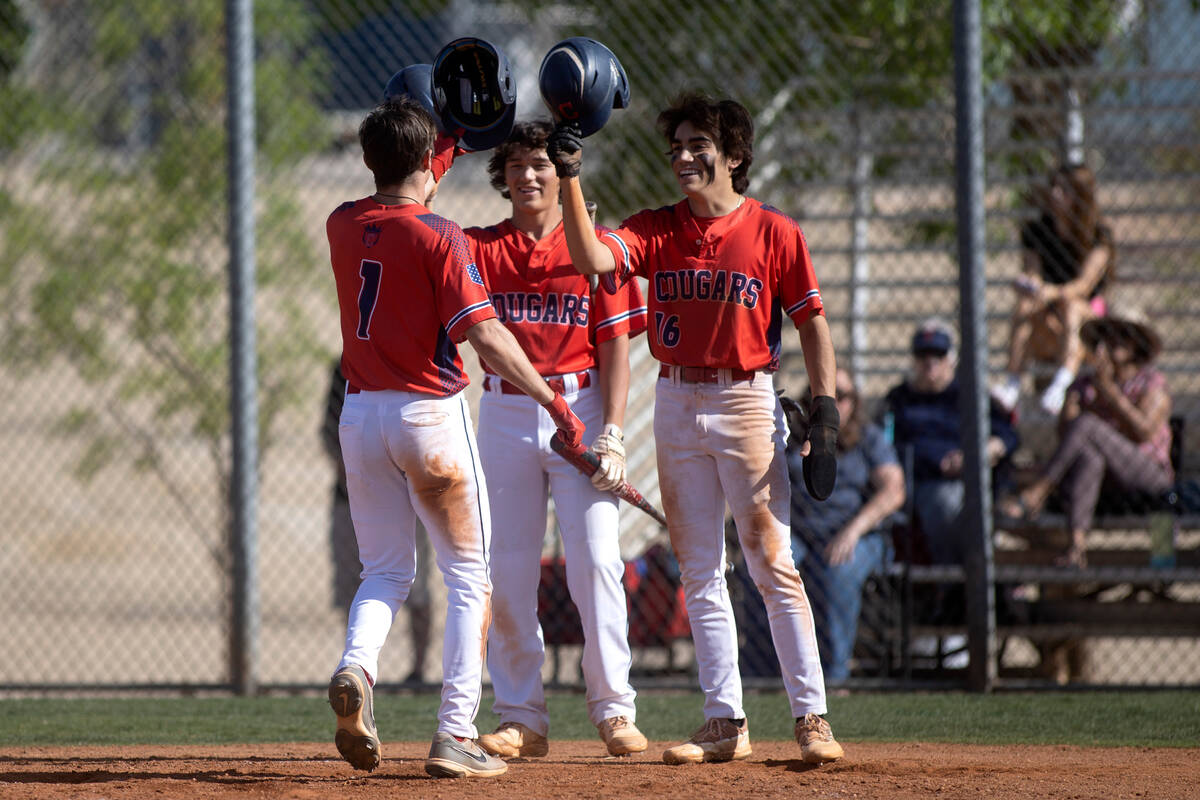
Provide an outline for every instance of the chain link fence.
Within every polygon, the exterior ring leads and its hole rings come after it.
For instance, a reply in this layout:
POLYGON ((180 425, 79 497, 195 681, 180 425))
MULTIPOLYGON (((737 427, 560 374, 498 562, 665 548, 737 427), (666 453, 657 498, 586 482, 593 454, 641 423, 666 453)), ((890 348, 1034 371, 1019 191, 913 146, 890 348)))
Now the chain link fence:
MULTIPOLYGON (((230 444, 226 76, 223 2, 0 0, 0 291, 5 401, 0 409, 6 515, 0 595, 9 634, 0 669, 0 687, 229 687, 231 679, 230 444)), ((506 50, 518 81, 518 117, 545 116, 536 92, 537 67, 551 44, 569 35, 591 35, 615 50, 630 76, 633 102, 588 143, 586 190, 610 226, 636 210, 677 201, 653 118, 678 90, 697 87, 744 102, 757 121, 750 193, 798 219, 806 232, 839 352, 872 416, 914 366, 908 342, 924 318, 958 319, 950 3, 864 2, 850 8, 736 1, 689 10, 654 0, 595 3, 339 0, 256 1, 257 313, 260 418, 258 682, 274 687, 322 685, 342 648, 348 555, 335 452, 323 437, 339 328, 322 222, 339 203, 373 191, 355 139, 356 125, 395 69, 426 61, 454 36, 481 35, 506 50)), ((1177 479, 1159 571, 1149 570, 1152 522, 1164 519, 1159 499, 1124 508, 1111 490, 1087 538, 1090 570, 1073 574, 1051 564, 1066 542, 1061 506, 1052 498, 1039 526, 996 526, 1001 679, 1114 684, 1199 684, 1200 525, 1195 524, 1200 435, 1200 238, 1200 12, 1190 0, 1045 4, 1019 0, 983 8, 988 336, 992 380, 1004 383, 1030 224, 1042 218, 1033 200, 1062 163, 1085 163, 1095 175, 1097 205, 1117 257, 1102 294, 1113 315, 1142 308, 1163 340, 1159 363, 1172 397, 1177 479)), ((878 680, 961 679, 964 658, 954 582, 921 561, 910 502, 905 519, 882 532, 896 553, 868 577, 847 686, 878 680)), ((685 614, 666 535, 636 510, 622 509, 622 530, 638 676, 686 674, 692 668, 685 614)), ((1024 364, 1013 421, 1022 441, 997 485, 1015 492, 1053 455, 1060 432, 1039 401, 1054 372, 1054 358, 1024 364)), ((402 614, 383 657, 386 683, 407 675, 437 682, 439 582, 434 573, 423 613, 402 614), (432 656, 418 663, 424 624, 432 656)), ((488 184, 483 155, 463 157, 442 184, 436 210, 465 226, 497 222, 509 206, 488 184)), ((631 480, 658 506, 651 425, 654 368, 644 347, 636 346, 628 425, 631 480)), ((769 678, 776 669, 756 592, 740 571, 735 534, 729 531, 732 598, 741 624, 743 672, 769 678)), ((553 578, 557 546, 551 519, 546 538, 548 677, 577 682, 576 641, 553 578)), ((799 396, 806 383, 796 335, 787 335, 778 387, 799 396)), ((834 593, 801 564, 816 605, 834 593)))

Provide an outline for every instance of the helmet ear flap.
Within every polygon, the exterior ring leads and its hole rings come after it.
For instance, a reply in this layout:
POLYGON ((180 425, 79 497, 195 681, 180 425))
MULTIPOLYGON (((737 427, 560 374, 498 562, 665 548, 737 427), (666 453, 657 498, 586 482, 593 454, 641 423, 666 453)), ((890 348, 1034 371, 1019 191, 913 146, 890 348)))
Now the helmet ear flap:
POLYGON ((630 92, 628 79, 624 69, 620 62, 614 56, 610 62, 616 88, 615 89, 613 99, 613 108, 620 109, 627 108, 630 100, 630 92))

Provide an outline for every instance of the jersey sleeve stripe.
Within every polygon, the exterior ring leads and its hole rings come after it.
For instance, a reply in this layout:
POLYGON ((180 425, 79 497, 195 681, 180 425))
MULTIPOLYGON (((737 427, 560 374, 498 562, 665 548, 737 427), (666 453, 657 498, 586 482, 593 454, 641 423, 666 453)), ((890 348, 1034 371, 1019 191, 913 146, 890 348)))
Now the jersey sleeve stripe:
POLYGON ((458 322, 465 317, 480 310, 491 307, 491 303, 488 299, 471 305, 463 309, 452 317, 446 324, 445 327, 448 330, 453 330, 458 322))
POLYGON ((820 295, 819 290, 813 289, 808 292, 803 299, 786 309, 787 315, 792 316, 796 313, 804 308, 809 302, 811 300, 815 298, 820 302, 820 295))
POLYGON ((645 316, 647 307, 643 306, 611 317, 597 323, 596 328, 598 330, 618 324, 627 320, 640 317, 645 316))

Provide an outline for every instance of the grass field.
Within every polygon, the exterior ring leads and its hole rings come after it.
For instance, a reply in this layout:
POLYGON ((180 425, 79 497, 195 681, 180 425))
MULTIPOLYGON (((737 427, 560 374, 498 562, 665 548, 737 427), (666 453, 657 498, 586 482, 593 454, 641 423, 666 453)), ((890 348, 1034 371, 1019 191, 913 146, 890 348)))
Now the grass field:
MULTIPOLYGON (((1096 692, 977 695, 959 694, 861 694, 831 699, 829 718, 840 740, 852 742, 950 742, 968 744, 1054 744, 1094 746, 1200 747, 1200 692, 1096 692)), ((267 742, 323 742, 331 737, 332 716, 323 694, 242 698, 221 697, 13 698, 0 700, 0 747, 159 744, 215 744, 267 742)), ((638 697, 638 726, 653 740, 680 740, 702 721, 700 695, 691 693, 644 693, 638 697)), ((432 694, 379 694, 376 698, 376 719, 384 741, 426 741, 433 729, 438 697, 432 694)), ((744 703, 756 740, 790 739, 792 722, 781 693, 749 693, 744 703)), ((587 719, 582 695, 566 693, 549 697, 553 739, 594 739, 595 733, 587 719)), ((497 723, 486 696, 476 724, 483 732, 497 723)))

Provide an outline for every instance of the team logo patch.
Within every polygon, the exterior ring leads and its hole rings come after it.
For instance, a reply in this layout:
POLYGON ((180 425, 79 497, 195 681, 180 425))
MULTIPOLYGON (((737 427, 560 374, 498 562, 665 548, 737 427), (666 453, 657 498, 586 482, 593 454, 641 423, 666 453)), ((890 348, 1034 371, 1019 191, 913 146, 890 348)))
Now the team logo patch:
POLYGON ((478 285, 483 285, 483 281, 477 266, 473 261, 466 266, 467 273, 472 282, 478 285))
POLYGON ((377 244, 381 235, 381 227, 374 224, 368 224, 364 229, 362 240, 364 245, 368 248, 370 248, 377 244))

